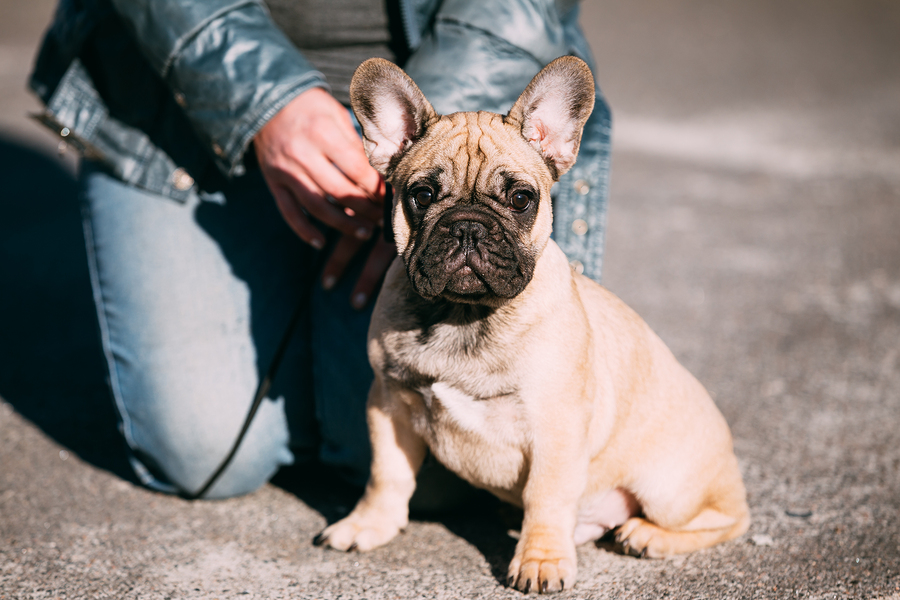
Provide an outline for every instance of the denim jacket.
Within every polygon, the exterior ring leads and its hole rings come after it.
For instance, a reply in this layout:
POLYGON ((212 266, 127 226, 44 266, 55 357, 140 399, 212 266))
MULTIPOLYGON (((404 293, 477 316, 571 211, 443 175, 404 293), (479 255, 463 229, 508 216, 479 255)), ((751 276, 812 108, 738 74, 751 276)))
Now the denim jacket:
MULTIPOLYGON (((38 118, 89 159, 98 160, 125 183, 182 201, 217 176, 241 176, 253 161, 247 150, 256 132, 295 96, 312 87, 329 88, 326 81, 278 29, 261 0, 61 0, 40 50, 30 84, 47 108, 38 118)), ((560 55, 573 54, 592 64, 591 54, 577 21, 579 12, 575 0, 404 0, 399 3, 410 56, 403 66, 440 114, 472 109, 505 113, 534 75, 545 65, 560 55)), ((586 126, 577 163, 553 189, 555 238, 577 269, 599 281, 602 263, 609 169, 610 112, 598 89, 596 107, 586 126)))

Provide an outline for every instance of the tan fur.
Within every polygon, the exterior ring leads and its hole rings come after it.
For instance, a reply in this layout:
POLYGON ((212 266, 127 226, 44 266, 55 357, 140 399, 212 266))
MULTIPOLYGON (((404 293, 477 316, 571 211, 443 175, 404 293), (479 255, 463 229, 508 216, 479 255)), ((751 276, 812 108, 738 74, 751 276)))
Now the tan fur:
MULTIPOLYGON (((531 228, 517 242, 539 254, 531 281, 516 297, 481 302, 491 309, 474 322, 442 321, 423 331, 413 315, 416 298, 404 265, 411 259, 416 234, 402 207, 395 208, 393 221, 400 256, 389 270, 375 308, 368 343, 375 378, 370 395, 368 413, 373 452, 372 475, 364 496, 351 515, 323 531, 323 539, 334 548, 366 550, 388 542, 408 522, 407 505, 415 485, 415 475, 427 448, 450 469, 477 486, 525 509, 522 533, 509 569, 510 583, 522 591, 558 591, 574 584, 576 576, 575 536, 585 542, 618 525, 617 537, 627 552, 657 557, 695 550, 741 535, 750 524, 745 495, 727 424, 702 386, 679 364, 665 345, 634 312, 606 289, 571 270, 563 253, 549 238, 552 218, 549 197, 554 165, 564 171, 567 155, 549 166, 537 147, 524 137, 522 120, 485 113, 462 113, 441 117, 431 113, 429 123, 388 175, 396 188, 437 164, 445 168, 440 188, 447 192, 429 211, 436 216, 476 192, 495 190, 498 171, 514 172, 540 191, 540 205, 531 228)), ((426 216, 421 226, 425 230, 435 222, 426 216)), ((476 310, 460 304, 458 311, 476 310)))
MULTIPOLYGON (((548 197, 553 182, 536 175, 546 170, 539 156, 523 143, 518 127, 504 122, 502 115, 486 112, 471 113, 457 113, 440 117, 427 131, 424 137, 414 146, 392 177, 398 180, 409 180, 434 165, 450 165, 442 178, 447 188, 483 189, 497 185, 496 178, 500 170, 509 170, 521 176, 539 189, 542 197, 548 197)), ((409 225, 402 211, 395 209, 392 224, 398 248, 409 249, 409 225)), ((541 205, 539 217, 540 229, 533 232, 538 240, 550 235, 552 218, 550 203, 541 205)))

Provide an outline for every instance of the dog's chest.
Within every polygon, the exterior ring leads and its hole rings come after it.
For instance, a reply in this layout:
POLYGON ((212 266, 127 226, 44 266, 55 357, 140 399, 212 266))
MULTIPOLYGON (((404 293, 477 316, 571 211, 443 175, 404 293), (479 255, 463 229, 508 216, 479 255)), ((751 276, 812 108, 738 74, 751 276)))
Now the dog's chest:
POLYGON ((471 482, 496 491, 518 488, 523 466, 526 428, 516 374, 492 358, 475 351, 461 352, 451 344, 437 345, 421 344, 422 336, 408 333, 386 341, 386 361, 383 373, 396 383, 416 393, 422 399, 411 406, 413 427, 427 442, 432 451, 444 465, 471 482))
POLYGON ((523 468, 526 426, 523 417, 522 405, 517 393, 502 394, 485 397, 476 396, 448 381, 438 381, 417 390, 423 402, 413 409, 413 426, 426 440, 432 451, 443 464, 464 478, 477 485, 497 491, 513 492, 520 487, 523 468))
POLYGON ((503 393, 484 397, 476 396, 446 381, 437 381, 429 385, 416 389, 422 397, 424 406, 423 417, 428 419, 430 428, 436 430, 452 429, 461 434, 476 437, 499 444, 514 444, 518 438, 516 425, 521 408, 517 395, 513 393, 503 393))

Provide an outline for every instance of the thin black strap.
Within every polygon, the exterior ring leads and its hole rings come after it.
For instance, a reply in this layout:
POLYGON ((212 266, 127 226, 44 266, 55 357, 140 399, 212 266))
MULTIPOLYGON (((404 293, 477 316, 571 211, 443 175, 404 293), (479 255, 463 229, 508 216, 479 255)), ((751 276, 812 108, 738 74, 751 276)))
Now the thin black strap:
MULTIPOLYGON (((200 498, 210 489, 229 465, 237 452, 262 402, 269 390, 297 325, 302 315, 308 307, 314 285, 311 285, 305 290, 296 307, 289 323, 270 364, 268 371, 260 382, 249 411, 245 419, 241 429, 230 451, 218 467, 199 490, 193 493, 184 492, 180 495, 186 499, 192 500, 200 498)), ((324 255, 324 253, 319 253, 313 272, 318 275, 324 255)))

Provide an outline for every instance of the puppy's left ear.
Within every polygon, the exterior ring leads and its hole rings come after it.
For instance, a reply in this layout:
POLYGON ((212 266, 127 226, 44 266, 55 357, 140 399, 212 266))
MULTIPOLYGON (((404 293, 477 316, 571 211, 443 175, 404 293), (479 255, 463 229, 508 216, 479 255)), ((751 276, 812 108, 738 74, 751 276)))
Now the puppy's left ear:
POLYGON ((595 97, 593 77, 586 63, 575 56, 563 56, 553 61, 534 77, 505 118, 505 122, 520 127, 522 136, 542 155, 556 180, 568 170, 576 161, 583 128, 593 109, 595 97))
POLYGON ((434 109, 410 77, 401 69, 389 61, 378 58, 371 58, 360 65, 354 73, 350 87, 350 97, 352 108, 363 129, 363 142, 370 164, 383 175, 387 176, 392 166, 392 160, 407 150, 411 144, 422 136, 428 124, 437 118, 434 109))

